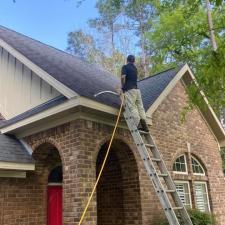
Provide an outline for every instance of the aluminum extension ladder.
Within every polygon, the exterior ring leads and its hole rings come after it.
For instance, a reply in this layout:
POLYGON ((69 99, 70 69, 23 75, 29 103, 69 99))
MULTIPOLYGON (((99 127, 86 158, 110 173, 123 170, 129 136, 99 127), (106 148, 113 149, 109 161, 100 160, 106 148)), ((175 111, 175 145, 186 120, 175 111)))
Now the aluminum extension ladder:
POLYGON ((153 186, 162 206, 168 221, 170 225, 193 225, 191 220, 178 194, 174 183, 169 173, 158 149, 150 133, 150 132, 139 131, 136 126, 132 115, 128 107, 125 103, 125 107, 124 116, 126 121, 133 138, 148 174, 151 179, 153 186), (178 216, 181 222, 178 221, 178 216))

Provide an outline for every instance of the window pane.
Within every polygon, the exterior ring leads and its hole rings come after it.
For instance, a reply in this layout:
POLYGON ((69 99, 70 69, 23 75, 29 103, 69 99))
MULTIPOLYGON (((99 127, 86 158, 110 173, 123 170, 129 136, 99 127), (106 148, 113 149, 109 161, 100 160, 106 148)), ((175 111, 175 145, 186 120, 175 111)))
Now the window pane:
POLYGON ((192 169, 194 174, 205 174, 204 170, 200 163, 193 157, 191 158, 192 164, 192 169))
POLYGON ((200 183, 196 182, 194 183, 195 195, 196 200, 195 198, 195 200, 197 209, 198 209, 203 212, 207 212, 211 211, 209 209, 208 199, 208 195, 206 187, 206 183, 200 183))
POLYGON ((190 198, 189 187, 188 183, 183 183, 175 182, 176 189, 182 202, 186 207, 191 208, 190 198))
POLYGON ((173 166, 173 171, 180 172, 187 172, 186 167, 186 162, 185 155, 181 155, 183 156, 178 157, 174 163, 173 166))

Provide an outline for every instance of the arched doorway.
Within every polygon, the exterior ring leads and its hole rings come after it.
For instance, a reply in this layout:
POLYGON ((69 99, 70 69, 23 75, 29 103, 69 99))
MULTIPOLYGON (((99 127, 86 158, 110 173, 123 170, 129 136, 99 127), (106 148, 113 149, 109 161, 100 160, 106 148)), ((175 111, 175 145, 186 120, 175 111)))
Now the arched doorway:
POLYGON ((44 196, 43 197, 47 201, 43 205, 43 213, 47 225, 62 225, 62 201, 63 203, 62 194, 62 185, 63 177, 62 162, 57 148, 53 144, 49 143, 44 143, 39 146, 35 150, 33 154, 33 158, 35 159, 36 169, 36 178, 41 185, 43 189, 44 196))
POLYGON ((48 209, 47 217, 48 215, 48 225, 62 225, 62 166, 57 166, 50 172, 48 180, 47 200, 48 209))
MULTIPOLYGON (((97 190, 97 225, 127 225, 142 224, 140 193, 138 170, 135 158, 132 152, 127 145, 123 142, 119 140, 115 140, 113 144, 101 178, 98 185, 97 190)), ((99 152, 97 159, 96 166, 96 170, 97 174, 98 174, 104 158, 108 144, 108 143, 103 144, 99 152)))

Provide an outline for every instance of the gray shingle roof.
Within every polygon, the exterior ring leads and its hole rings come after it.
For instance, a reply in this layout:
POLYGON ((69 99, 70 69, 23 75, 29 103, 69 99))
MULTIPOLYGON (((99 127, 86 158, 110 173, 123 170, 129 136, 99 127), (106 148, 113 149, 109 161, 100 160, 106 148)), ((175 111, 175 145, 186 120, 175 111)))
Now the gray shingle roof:
MULTIPOLYGON (((1 26, 0 27, 0 38, 2 39, 30 60, 48 73, 53 77, 80 95, 111 106, 118 107, 120 102, 118 97, 108 94, 101 95, 96 98, 93 95, 101 91, 108 90, 115 91, 116 86, 120 85, 120 79, 105 71, 100 69, 96 66, 88 63, 72 55, 47 45, 21 34, 1 26)), ((141 91, 144 104, 146 110, 149 108, 177 73, 180 67, 177 69, 173 68, 142 80, 138 84, 141 91)), ((3 121, 0 123, 0 127, 3 127, 12 124, 51 107, 66 101, 67 98, 59 97, 24 113, 7 121, 3 121)))
POLYGON ((21 142, 12 136, 4 135, 5 134, 0 134, 0 161, 6 162, 25 163, 32 163, 34 162, 32 158, 29 154, 25 148, 21 143, 21 142))
POLYGON ((150 107, 155 101, 167 86, 170 82, 176 75, 179 70, 180 70, 182 66, 177 67, 179 68, 172 68, 168 70, 162 72, 146 78, 138 82, 138 87, 140 88, 142 95, 143 102, 145 109, 146 110, 150 108, 150 107))
MULTIPOLYGON (((119 84, 119 80, 116 77, 94 65, 81 60, 79 58, 54 48, 21 34, 4 27, 0 25, 0 38, 3 40, 23 55, 41 68, 57 80, 74 91, 81 95, 89 98, 94 99, 94 94, 104 90, 115 90, 115 86, 119 84)), ((96 100, 106 104, 110 101, 111 105, 115 105, 119 102, 116 97, 111 95, 107 97, 103 95, 96 100)))

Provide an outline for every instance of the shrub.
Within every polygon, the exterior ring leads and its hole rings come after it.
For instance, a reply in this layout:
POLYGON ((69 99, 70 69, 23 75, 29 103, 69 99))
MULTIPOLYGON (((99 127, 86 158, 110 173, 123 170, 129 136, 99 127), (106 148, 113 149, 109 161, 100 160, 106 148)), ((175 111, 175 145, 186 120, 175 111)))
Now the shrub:
MULTIPOLYGON (((202 212, 196 209, 189 209, 188 212, 192 221, 193 225, 217 225, 215 218, 213 214, 209 213, 202 212)), ((155 225, 169 225, 169 224, 165 218, 163 218, 159 220, 159 222, 155 225)), ((183 225, 182 221, 180 224, 183 225)))

